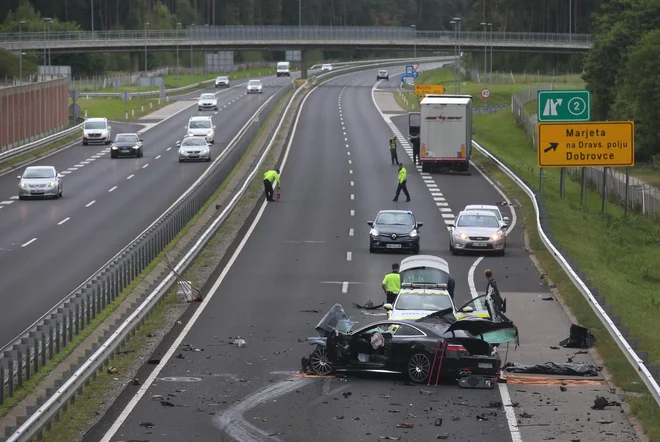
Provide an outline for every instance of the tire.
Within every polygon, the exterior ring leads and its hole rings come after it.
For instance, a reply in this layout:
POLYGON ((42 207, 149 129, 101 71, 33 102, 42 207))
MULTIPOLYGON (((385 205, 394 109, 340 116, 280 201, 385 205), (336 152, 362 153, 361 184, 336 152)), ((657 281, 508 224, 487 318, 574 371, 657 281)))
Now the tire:
POLYGON ((417 253, 418 255, 420 251, 420 247, 418 244, 417 246, 413 248, 412 253, 413 254, 417 255, 417 253))
POLYGON ((140 150, 138 156, 140 158, 144 157, 143 156, 143 152, 144 151, 140 150))
POLYGON ((117 159, 117 154, 115 154, 111 153, 111 159, 117 159))
POLYGON ((59 196, 59 198, 62 198, 63 196, 63 191, 64 190, 60 189, 59 196))
POLYGON ((372 242, 370 240, 369 245, 369 252, 372 253, 376 253, 376 251, 374 247, 373 246, 372 242))
POLYGON ((210 162, 211 161, 211 157, 209 155, 209 157, 206 161, 206 162, 210 162))
POLYGON ((314 374, 322 376, 326 376, 332 374, 334 370, 331 363, 328 359, 327 350, 326 348, 321 346, 317 346, 310 356, 309 361, 309 365, 311 370, 314 374))
POLYGON ((455 248, 452 248, 451 253, 452 251, 452 255, 456 256, 459 255, 458 249, 457 251, 455 248))
POLYGON ((27 198, 23 196, 19 196, 19 200, 26 200, 27 198))
POLYGON ((427 164, 423 163, 422 164, 422 172, 427 173, 429 172, 429 168, 427 164))
POLYGON ((88 142, 84 141, 82 142, 83 146, 87 146, 88 144, 88 142))
POLYGON ((427 383, 428 380, 431 374, 431 361, 428 354, 419 352, 412 355, 409 360, 406 367, 406 374, 410 381, 415 383, 422 384, 427 383))

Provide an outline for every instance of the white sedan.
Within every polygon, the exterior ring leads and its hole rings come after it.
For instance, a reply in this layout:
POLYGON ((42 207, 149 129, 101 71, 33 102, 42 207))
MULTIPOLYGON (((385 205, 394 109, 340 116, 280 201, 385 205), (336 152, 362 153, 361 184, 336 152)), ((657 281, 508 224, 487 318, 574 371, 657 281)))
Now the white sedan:
POLYGON ((218 110, 218 103, 215 94, 211 93, 205 93, 200 96, 198 103, 198 111, 209 110, 218 110))
POLYGON ((498 206, 492 205, 475 204, 471 205, 467 205, 462 211, 486 211, 494 213, 500 223, 504 228, 508 227, 509 221, 510 221, 509 217, 502 216, 501 212, 498 206))
POLYGON ((321 70, 324 71, 332 71, 332 65, 330 64, 323 64, 321 70))
POLYGON ((248 84, 247 85, 247 94, 256 93, 262 94, 263 90, 263 86, 261 81, 257 79, 253 80, 249 80, 248 84))

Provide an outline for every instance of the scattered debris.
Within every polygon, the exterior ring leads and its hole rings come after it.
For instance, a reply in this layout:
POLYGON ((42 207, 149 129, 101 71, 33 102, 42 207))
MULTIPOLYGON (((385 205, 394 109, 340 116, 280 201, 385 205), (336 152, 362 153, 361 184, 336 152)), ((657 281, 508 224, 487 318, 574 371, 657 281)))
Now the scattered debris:
POLYGON ((425 390, 421 389, 423 390, 420 390, 420 394, 425 395, 431 395, 434 393, 431 391, 425 390))
POLYGON ((373 310, 381 308, 384 306, 384 302, 378 305, 374 305, 373 301, 369 300, 366 304, 362 305, 355 303, 351 304, 358 309, 373 310))
POLYGON ((337 416, 333 419, 339 420, 343 420, 344 418, 343 414, 342 416, 337 416))
POLYGON ((534 416, 525 412, 524 412, 520 414, 520 417, 523 418, 531 418, 534 416))
POLYGON ((594 401, 594 403, 591 408, 595 410, 603 410, 608 406, 621 406, 621 402, 612 401, 608 401, 606 398, 598 396, 594 401))
POLYGON ((147 428, 155 428, 156 426, 156 425, 150 422, 140 422, 139 425, 140 426, 147 428))
POLYGON ((555 350, 559 350, 560 348, 561 347, 554 346, 550 346, 550 349, 555 350))
POLYGON ((141 385, 141 383, 139 379, 138 378, 134 378, 132 382, 132 385, 137 386, 141 385))
POLYGON ((572 324, 570 328, 570 333, 568 338, 560 342, 559 345, 565 348, 590 348, 595 344, 596 340, 595 336, 591 333, 590 329, 574 324, 572 324))
POLYGON ((117 369, 113 366, 112 366, 108 368, 107 371, 108 374, 115 374, 117 373, 117 369))
POLYGON ((352 395, 352 392, 348 391, 350 392, 346 392, 342 393, 343 397, 346 398, 347 398, 352 395))
POLYGON ((405 428, 409 429, 414 428, 414 424, 407 423, 403 422, 405 423, 400 423, 396 425, 396 428, 405 428))
POLYGON ((493 378, 488 376, 473 375, 471 376, 459 378, 458 385, 461 388, 491 389, 493 389, 495 385, 493 378))
POLYGON ((301 313, 319 313, 319 310, 311 309, 307 310, 300 310, 301 313))
POLYGON ((565 392, 567 391, 567 387, 564 386, 560 386, 560 391, 565 392))
POLYGON ((434 425, 440 427, 438 426, 442 426, 442 422, 443 422, 442 418, 437 418, 434 423, 434 425))
POLYGON ((607 420, 601 419, 603 420, 598 420, 597 423, 602 424, 611 424, 614 422, 611 420, 607 420))
POLYGON ((276 433, 272 433, 268 434, 268 437, 272 437, 280 435, 284 435, 286 433, 282 432, 274 432, 276 433))
POLYGON ((586 376, 597 376, 601 368, 588 364, 564 363, 545 362, 547 363, 534 365, 518 364, 509 362, 502 368, 508 372, 536 374, 559 375, 586 376))
POLYGON ((501 401, 490 401, 488 406, 485 408, 493 408, 497 409, 502 408, 503 404, 501 401))
POLYGON ((147 362, 147 364, 154 365, 158 365, 160 363, 161 359, 159 358, 155 358, 153 359, 149 359, 147 362))
POLYGON ((178 359, 185 359, 185 357, 181 354, 183 353, 179 353, 176 357, 178 359))
POLYGON ((242 348, 246 346, 246 341, 239 336, 232 343, 240 348, 242 348))
POLYGON ((396 382, 393 384, 396 386, 413 386, 417 385, 411 382, 407 382, 407 381, 402 383, 396 382))
POLYGON ((401 439, 401 437, 387 436, 378 436, 378 439, 381 440, 392 440, 397 441, 401 439))
POLYGON ((181 349, 184 351, 201 352, 205 350, 203 349, 195 348, 193 347, 189 344, 184 344, 183 348, 181 349))
POLYGON ((547 296, 549 297, 542 297, 541 300, 546 301, 554 301, 554 298, 551 296, 547 296))
POLYGON ((354 421, 358 421, 361 419, 358 417, 353 417, 352 420, 354 421))
POLYGON ((396 409, 392 409, 394 410, 387 410, 391 413, 400 413, 400 410, 396 409))
POLYGON ((442 435, 438 434, 436 437, 436 439, 445 440, 449 438, 449 434, 446 433, 442 435))
POLYGON ((476 419, 479 421, 488 421, 488 418, 484 415, 476 415, 476 419))
POLYGON ((153 395, 151 400, 154 401, 163 401, 164 399, 165 398, 161 395, 153 395))

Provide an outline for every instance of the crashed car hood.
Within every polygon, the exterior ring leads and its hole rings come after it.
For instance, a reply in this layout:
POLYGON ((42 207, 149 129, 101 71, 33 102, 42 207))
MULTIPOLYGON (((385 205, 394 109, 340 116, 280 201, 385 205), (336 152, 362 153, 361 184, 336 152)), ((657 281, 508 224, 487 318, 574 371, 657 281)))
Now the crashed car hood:
POLYGON ((458 320, 450 325, 446 332, 449 333, 459 330, 466 331, 472 335, 485 341, 492 344, 500 344, 512 341, 518 338, 518 331, 516 326, 510 321, 494 322, 489 320, 478 318, 467 318, 458 320))

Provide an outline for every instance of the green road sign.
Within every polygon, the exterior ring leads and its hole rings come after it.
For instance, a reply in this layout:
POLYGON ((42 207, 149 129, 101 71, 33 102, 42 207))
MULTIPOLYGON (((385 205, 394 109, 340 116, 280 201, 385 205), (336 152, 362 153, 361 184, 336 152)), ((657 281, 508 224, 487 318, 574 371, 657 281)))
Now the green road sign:
POLYGON ((538 122, 587 122, 591 121, 591 91, 587 90, 539 90, 537 93, 537 114, 538 122))

